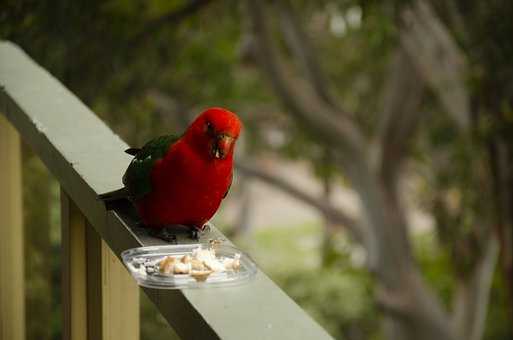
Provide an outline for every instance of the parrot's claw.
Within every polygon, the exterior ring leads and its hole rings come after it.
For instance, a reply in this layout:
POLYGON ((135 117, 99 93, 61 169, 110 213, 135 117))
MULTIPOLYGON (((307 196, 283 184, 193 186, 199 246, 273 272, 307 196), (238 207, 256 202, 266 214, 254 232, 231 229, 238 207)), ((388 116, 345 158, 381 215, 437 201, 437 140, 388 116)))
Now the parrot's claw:
POLYGON ((190 231, 191 234, 190 235, 192 239, 198 241, 200 237, 200 233, 198 229, 194 228, 191 228, 190 231))
POLYGON ((204 225, 202 232, 209 232, 211 231, 211 227, 209 223, 208 223, 204 225))
POLYGON ((173 233, 166 227, 162 228, 156 229, 150 229, 149 234, 154 237, 165 241, 170 243, 177 244, 177 238, 176 234, 173 233))

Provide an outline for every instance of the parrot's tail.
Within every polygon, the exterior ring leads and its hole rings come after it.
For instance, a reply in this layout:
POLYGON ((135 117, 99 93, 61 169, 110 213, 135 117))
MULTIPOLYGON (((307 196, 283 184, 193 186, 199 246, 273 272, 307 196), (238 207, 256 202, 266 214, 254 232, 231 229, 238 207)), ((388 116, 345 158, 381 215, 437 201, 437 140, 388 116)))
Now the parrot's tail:
POLYGON ((126 200, 129 198, 128 191, 126 187, 123 187, 123 188, 112 191, 102 194, 100 194, 97 198, 105 202, 106 206, 107 209, 110 210, 114 207, 114 202, 121 200, 126 200))

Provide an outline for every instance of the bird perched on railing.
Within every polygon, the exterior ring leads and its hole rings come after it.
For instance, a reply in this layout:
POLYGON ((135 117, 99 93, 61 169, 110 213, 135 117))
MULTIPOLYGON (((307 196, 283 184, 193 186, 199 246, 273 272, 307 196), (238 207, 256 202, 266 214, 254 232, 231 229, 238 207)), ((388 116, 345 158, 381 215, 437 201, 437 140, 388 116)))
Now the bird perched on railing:
POLYGON ((230 189, 233 175, 233 157, 235 144, 242 128, 242 123, 234 113, 221 108, 210 108, 199 115, 180 138, 170 135, 161 136, 150 141, 141 148, 131 148, 124 151, 134 156, 123 177, 124 188, 100 195, 101 200, 110 201, 127 198, 135 205, 144 225, 161 234, 156 236, 166 239, 165 228, 170 225, 183 225, 189 227, 193 236, 197 237, 198 233, 215 213, 230 189))

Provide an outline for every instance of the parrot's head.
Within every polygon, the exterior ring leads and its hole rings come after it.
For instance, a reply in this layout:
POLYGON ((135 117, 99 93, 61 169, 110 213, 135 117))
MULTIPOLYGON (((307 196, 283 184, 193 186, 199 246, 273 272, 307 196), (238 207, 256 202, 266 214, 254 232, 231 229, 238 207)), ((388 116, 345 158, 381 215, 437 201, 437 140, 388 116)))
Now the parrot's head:
POLYGON ((242 124, 237 115, 227 110, 220 108, 209 108, 200 114, 189 127, 185 135, 186 140, 200 153, 212 159, 225 160, 228 156, 232 156, 236 140, 241 132, 242 124))

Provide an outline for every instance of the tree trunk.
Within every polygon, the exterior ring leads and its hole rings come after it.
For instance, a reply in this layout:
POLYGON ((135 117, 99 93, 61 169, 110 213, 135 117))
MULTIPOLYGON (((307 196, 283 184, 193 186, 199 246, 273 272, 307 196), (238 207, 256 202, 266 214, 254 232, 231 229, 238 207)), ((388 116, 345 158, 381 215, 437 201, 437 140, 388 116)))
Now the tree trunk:
POLYGON ((404 278, 398 278, 397 280, 401 287, 396 288, 396 290, 387 292, 378 288, 378 300, 382 305, 385 311, 384 318, 384 330, 387 338, 395 340, 409 340, 413 339, 420 340, 452 340, 459 339, 454 333, 449 323, 448 317, 441 307, 440 303, 430 288, 426 286, 419 272, 413 270, 404 278))
MULTIPOLYGON (((333 221, 325 216, 323 218, 322 242, 321 249, 321 263, 323 267, 329 266, 331 261, 333 250, 333 229, 334 231, 333 221)), ((323 199, 328 206, 331 203, 332 185, 333 187, 331 175, 324 175, 322 181, 323 185, 323 199)))
POLYGON ((239 192, 238 194, 239 208, 237 216, 235 223, 236 223, 234 230, 235 236, 246 237, 251 233, 251 211, 252 203, 251 184, 250 179, 245 176, 241 176, 238 184, 239 192))
POLYGON ((373 176, 360 169, 356 178, 355 185, 363 203, 363 209, 376 239, 371 242, 375 247, 373 259, 371 257, 370 270, 377 275, 377 300, 385 312, 384 317, 385 331, 388 339, 399 340, 417 339, 422 340, 453 340, 457 339, 450 324, 449 316, 443 308, 441 303, 430 287, 426 285, 422 276, 412 258, 404 213, 394 187, 392 191, 373 176))
POLYGON ((468 277, 458 279, 453 305, 453 318, 452 322, 456 331, 462 339, 473 340, 480 340, 484 332, 490 289, 497 260, 498 250, 498 244, 496 238, 490 238, 486 244, 483 254, 468 277))

